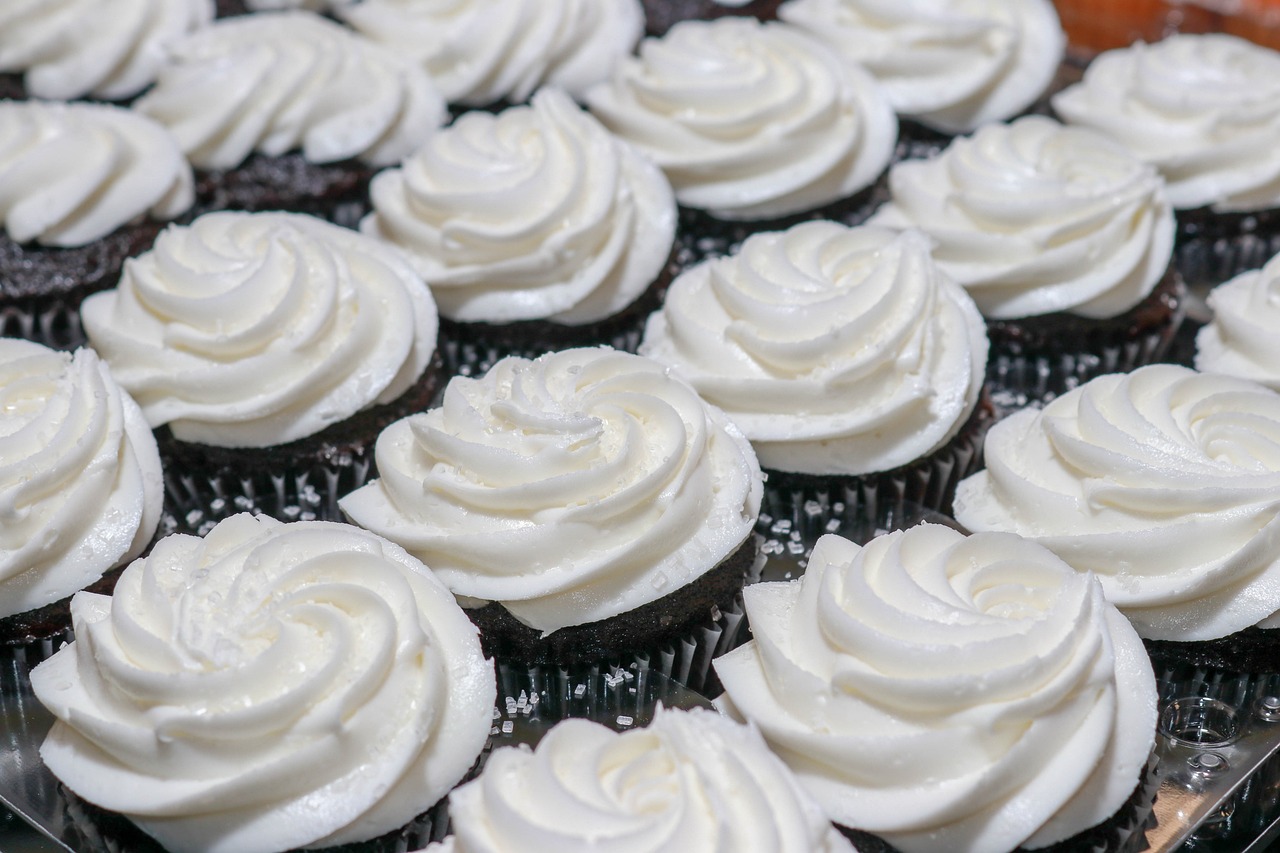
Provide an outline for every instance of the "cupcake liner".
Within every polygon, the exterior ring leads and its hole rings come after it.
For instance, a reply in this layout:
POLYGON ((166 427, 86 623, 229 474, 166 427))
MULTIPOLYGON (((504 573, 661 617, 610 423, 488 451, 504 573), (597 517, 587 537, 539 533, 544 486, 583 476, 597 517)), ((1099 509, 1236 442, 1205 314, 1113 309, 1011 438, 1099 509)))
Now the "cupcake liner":
POLYGON ((747 0, 734 6, 716 3, 711 0, 642 0, 645 16, 647 35, 662 36, 678 21, 694 19, 712 19, 728 15, 749 15, 766 21, 775 19, 781 0, 747 0))
POLYGON ((1176 266, 1192 291, 1204 292, 1248 270, 1259 268, 1280 251, 1280 208, 1247 213, 1216 213, 1207 207, 1177 213, 1178 229, 1174 254, 1176 266))
POLYGON ((1194 680, 1187 682, 1191 687, 1199 687, 1198 673, 1209 673, 1220 679, 1249 675, 1260 676, 1280 672, 1280 629, 1263 629, 1251 627, 1222 638, 1207 641, 1189 642, 1146 640, 1147 649, 1158 672, 1164 670, 1181 683, 1183 675, 1194 680))
MULTIPOLYGON (((47 605, 0 619, 0 662, 21 662, 30 668, 49 657, 63 645, 73 639, 70 606, 74 593, 47 605)), ((125 566, 117 566, 84 589, 102 595, 111 595, 125 566)))
POLYGON ((281 210, 312 215, 355 230, 360 221, 371 209, 368 192, 369 184, 376 170, 372 167, 354 159, 328 163, 311 163, 299 151, 276 156, 255 153, 234 169, 195 172, 196 200, 191 214, 192 218, 207 212, 226 210, 257 211, 281 210))

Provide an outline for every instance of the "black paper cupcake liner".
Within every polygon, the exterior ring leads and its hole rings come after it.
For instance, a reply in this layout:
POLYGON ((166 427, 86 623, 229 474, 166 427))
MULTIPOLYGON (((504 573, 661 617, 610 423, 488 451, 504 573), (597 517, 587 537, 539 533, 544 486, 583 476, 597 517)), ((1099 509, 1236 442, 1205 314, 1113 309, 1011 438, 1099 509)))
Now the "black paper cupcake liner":
POLYGON ((1259 268, 1280 251, 1280 208, 1247 213, 1215 213, 1208 207, 1177 212, 1178 227, 1174 253, 1176 266, 1189 287, 1198 292, 1204 292, 1248 270, 1259 268))

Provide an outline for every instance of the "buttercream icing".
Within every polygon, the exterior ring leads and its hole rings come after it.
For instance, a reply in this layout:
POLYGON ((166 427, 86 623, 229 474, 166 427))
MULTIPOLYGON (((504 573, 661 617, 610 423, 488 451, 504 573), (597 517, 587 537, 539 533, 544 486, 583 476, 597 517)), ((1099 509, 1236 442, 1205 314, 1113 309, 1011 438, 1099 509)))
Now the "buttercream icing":
POLYGON ((46 246, 67 247, 87 245, 147 214, 157 219, 172 219, 189 208, 194 198, 192 171, 173 138, 159 125, 124 108, 93 104, 67 104, 25 101, 0 103, 0 218, 9 237, 17 243, 35 242, 46 246))
POLYGON ((1124 805, 1139 785, 1154 744, 1157 698, 1151 664, 1133 627, 1105 600, 1095 579, 1076 572, 1043 547, 1009 534, 964 535, 948 527, 927 524, 877 537, 864 547, 830 534, 819 540, 801 580, 750 585, 745 592, 754 641, 714 661, 726 691, 724 704, 756 723, 769 743, 838 824, 874 833, 906 853, 992 853, 1055 843, 1103 822, 1124 805))
POLYGON ((871 184, 887 166, 896 145, 897 120, 878 86, 864 70, 842 62, 830 49, 799 28, 778 21, 762 23, 750 17, 730 16, 711 21, 681 21, 662 37, 643 40, 638 55, 620 62, 610 80, 587 90, 586 103, 605 125, 638 148, 665 171, 681 204, 709 211, 723 219, 766 219, 809 210, 852 195, 871 184))
POLYGON ((984 453, 987 469, 959 483, 954 516, 970 530, 1006 530, 1030 537, 1050 548, 1080 572, 1095 572, 1108 596, 1148 639, 1190 641, 1215 639, 1253 625, 1280 627, 1280 417, 1280 394, 1248 381, 1172 365, 1151 365, 1127 374, 1103 375, 1053 400, 1042 410, 1021 411, 997 423, 987 435, 984 453))
POLYGON ((988 348, 984 324, 970 297, 932 263, 929 242, 919 233, 818 221, 799 224, 786 231, 751 235, 736 254, 708 261, 681 274, 670 286, 663 309, 649 318, 640 352, 675 368, 708 401, 725 411, 751 441, 765 469, 824 474, 861 474, 891 470, 927 455, 952 438, 973 411, 982 387, 988 348))
POLYGON ((439 318, 427 287, 393 248, 347 229, 301 214, 220 212, 202 215, 189 226, 171 226, 161 233, 152 250, 127 262, 118 288, 89 296, 80 309, 88 338, 143 409, 152 427, 167 424, 179 440, 227 447, 265 447, 308 436, 365 408, 396 399, 422 376, 434 353, 439 318))
POLYGON ((760 469, 748 442, 720 411, 704 403, 693 389, 651 359, 603 348, 556 351, 533 360, 505 358, 478 380, 457 376, 447 386, 441 406, 394 423, 377 440, 375 458, 380 478, 339 500, 341 508, 356 523, 394 539, 427 563, 454 593, 477 605, 497 600, 520 621, 548 635, 563 626, 587 624, 631 610, 683 587, 730 556, 751 534, 762 494, 760 469))
POLYGON ((0 618, 34 609, 66 597, 98 580, 105 572, 132 559, 151 541, 160 517, 163 492, 161 465, 153 436, 137 405, 122 391, 93 351, 60 352, 20 339, 0 338, 0 618))
POLYGON ((539 318, 576 326, 614 315, 637 299, 663 271, 675 237, 676 207, 671 188, 662 172, 609 132, 560 90, 542 89, 528 106, 517 106, 500 113, 470 112, 433 136, 399 169, 387 169, 374 178, 370 193, 374 211, 361 223, 363 232, 396 244, 431 287, 443 315, 458 321, 506 322, 539 318))
POLYGON ((1006 1, 998 0, 790 0, 779 7, 778 16, 820 38, 849 61, 866 68, 883 88, 894 109, 901 115, 948 133, 967 133, 986 123, 1007 119, 1027 109, 1050 86, 1065 51, 1066 38, 1051 0, 1006 1))
POLYGON ((297 10, 227 17, 174 43, 154 88, 136 102, 134 108, 169 127, 193 165, 202 169, 233 169, 255 151, 273 157, 299 148, 307 160, 321 164, 355 158, 374 166, 392 165, 410 154, 446 117, 445 103, 423 71, 398 54, 316 14, 297 10))
POLYGON ((1005 319, 1066 312, 1090 318, 1114 317, 1142 302, 1166 272, 1172 255, 1175 226, 1173 213, 1158 173, 1111 141, 1087 129, 1067 127, 1043 116, 1027 116, 1011 123, 984 126, 970 137, 958 138, 934 159, 898 162, 889 173, 891 199, 869 220, 876 225, 923 230, 935 243, 933 254, 939 266, 968 290, 985 317, 1005 319))
POLYGON ((125 569, 113 597, 80 592, 72 601, 76 640, 32 671, 32 688, 57 719, 40 752, 48 768, 83 799, 128 816, 172 851, 256 853, 360 841, 399 828, 442 797, 468 771, 486 741, 496 689, 492 662, 484 660, 475 631, 446 589, 420 563, 386 540, 347 525, 319 522, 287 523, 243 514, 222 521, 203 538, 175 534, 159 541, 149 556, 125 569))
POLYGON ((1141 43, 1099 55, 1089 65, 1082 81, 1053 97, 1054 110, 1069 123, 1090 127, 1112 136, 1141 159, 1158 168, 1167 182, 1170 201, 1181 210, 1209 205, 1216 211, 1250 211, 1280 206, 1280 149, 1273 143, 1280 130, 1280 53, 1227 34, 1176 34, 1154 44, 1141 43))
POLYGON ((1210 322, 1199 329, 1196 335, 1195 367, 1200 371, 1221 373, 1248 378, 1280 392, 1280 257, 1270 259, 1262 269, 1247 271, 1209 291, 1206 301, 1212 313, 1210 322))

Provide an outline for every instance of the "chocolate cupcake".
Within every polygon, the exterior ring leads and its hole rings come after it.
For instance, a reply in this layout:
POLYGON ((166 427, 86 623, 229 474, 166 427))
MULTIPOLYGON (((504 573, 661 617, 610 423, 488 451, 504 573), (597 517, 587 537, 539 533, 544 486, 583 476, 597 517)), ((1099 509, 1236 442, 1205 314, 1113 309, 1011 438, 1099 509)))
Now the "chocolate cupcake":
POLYGON ((631 53, 643 33, 644 16, 639 0, 457 0, 449 3, 419 3, 407 0, 365 0, 340 7, 337 13, 349 26, 376 42, 407 56, 427 73, 449 103, 475 108, 525 103, 539 87, 554 86, 579 99, 588 87, 607 78, 620 59, 631 53))
POLYGON ((576 667, 677 655, 696 690, 713 653, 737 631, 735 600, 755 559, 754 523, 760 506, 760 470, 748 442, 726 418, 655 361, 605 348, 556 351, 532 361, 513 357, 502 360, 480 379, 455 377, 446 388, 442 406, 394 424, 380 435, 375 452, 379 479, 340 500, 341 507, 353 522, 394 539, 429 565, 469 609, 487 651, 501 662, 576 667))
POLYGON ((766 740, 838 825, 851 831, 857 844, 866 832, 906 853, 994 853, 1063 844, 1063 849, 1102 851, 1139 849, 1154 790, 1148 770, 1156 736, 1157 686, 1141 641, 1125 618, 1104 599, 1100 585, 1034 542, 1003 533, 965 535, 947 527, 926 524, 880 537, 862 547, 833 535, 819 540, 807 572, 799 582, 755 584, 744 594, 755 640, 714 662, 726 691, 721 706, 757 724, 766 740))
POLYGON ((1082 82, 1053 97, 1053 107, 1065 121, 1106 133, 1163 174, 1171 203, 1178 211, 1177 264, 1188 284, 1203 291, 1263 263, 1280 250, 1280 153, 1273 141, 1280 130, 1280 53, 1226 34, 1178 35, 1153 44, 1139 44, 1101 54, 1089 65, 1082 82))
POLYGON ((898 159, 929 156, 944 148, 956 135, 971 133, 983 124, 1009 120, 1033 108, 1053 85, 1067 42, 1052 1, 1045 0, 1011 3, 1000 0, 956 0, 925 4, 889 4, 872 0, 787 0, 778 10, 779 18, 804 29, 830 46, 846 61, 866 69, 878 81, 900 120, 898 159))
POLYGON ((1037 399, 1049 397, 1100 373, 1123 371, 1160 359, 1173 337, 1184 311, 1183 286, 1171 262, 1175 225, 1160 175, 1114 142, 1086 129, 1068 127, 1042 116, 1027 116, 1006 125, 988 125, 954 142, 934 158, 897 163, 889 174, 891 198, 870 221, 876 225, 919 229, 934 241, 933 256, 940 268, 966 288, 987 320, 992 347, 990 379, 998 389, 1037 399))
POLYGON ((402 57, 312 12, 255 13, 221 20, 173 44, 154 88, 137 101, 134 108, 169 128, 197 171, 197 210, 283 210, 308 213, 352 227, 367 210, 367 185, 376 169, 397 163, 415 149, 446 118, 444 103, 424 73, 402 57))
POLYGON ((196 531, 219 517, 251 508, 288 520, 303 517, 336 517, 336 498, 367 479, 373 442, 382 426, 427 406, 435 393, 438 371, 433 364, 438 319, 429 291, 395 250, 357 233, 301 214, 220 212, 165 230, 151 251, 129 262, 117 288, 87 299, 81 310, 88 336, 158 432, 179 525, 196 531))
POLYGON ((30 339, 53 347, 71 349, 85 342, 76 310, 86 295, 115 285, 126 258, 148 249, 165 221, 184 213, 192 204, 192 172, 173 139, 161 126, 124 108, 103 105, 0 101, 0 294, 0 330, 5 335, 30 339))
POLYGON ((872 187, 892 158, 898 124, 878 85, 864 71, 844 63, 824 45, 800 29, 781 22, 761 23, 751 18, 730 17, 709 21, 683 21, 661 38, 645 38, 636 57, 621 62, 610 80, 587 91, 587 106, 610 130, 634 145, 666 172, 682 210, 682 252, 693 260, 726 253, 755 231, 775 230, 806 218, 830 217, 854 223, 869 214, 873 201, 872 187))
POLYGON ((516 106, 497 114, 469 112, 430 138, 401 168, 384 170, 371 185, 372 212, 360 225, 364 233, 397 246, 431 288, 442 315, 442 347, 449 372, 477 376, 506 354, 534 357, 550 350, 579 345, 607 344, 634 352, 645 316, 657 307, 667 283, 676 225, 676 204, 663 173, 603 127, 559 89, 543 89, 528 106, 516 106))
POLYGON ((254 853, 362 842, 413 824, 469 772, 488 736, 495 692, 493 664, 482 657, 476 635, 448 591, 418 562, 390 542, 350 526, 316 521, 288 524, 243 514, 220 523, 203 538, 179 534, 161 539, 148 557, 126 568, 112 597, 81 593, 73 602, 76 640, 31 672, 33 692, 57 720, 40 750, 45 764, 78 798, 132 820, 168 850, 254 853))
POLYGON ((923 235, 865 226, 850 228, 834 222, 808 222, 785 231, 752 235, 736 254, 706 262, 682 274, 672 284, 664 308, 649 319, 640 352, 669 366, 730 418, 750 440, 768 477, 766 513, 792 519, 807 502, 826 508, 837 502, 875 512, 910 500, 945 512, 958 479, 977 467, 982 433, 991 417, 990 404, 982 400, 988 346, 982 320, 969 296, 935 266, 923 235))
POLYGON ((150 544, 160 519, 163 491, 161 464, 151 432, 138 407, 118 385, 93 351, 59 352, 25 340, 0 338, 1 452, 0 499, 6 511, 0 543, 0 647, 7 654, 44 647, 42 641, 64 639, 70 627, 70 597, 85 588, 109 592, 119 570, 150 544))

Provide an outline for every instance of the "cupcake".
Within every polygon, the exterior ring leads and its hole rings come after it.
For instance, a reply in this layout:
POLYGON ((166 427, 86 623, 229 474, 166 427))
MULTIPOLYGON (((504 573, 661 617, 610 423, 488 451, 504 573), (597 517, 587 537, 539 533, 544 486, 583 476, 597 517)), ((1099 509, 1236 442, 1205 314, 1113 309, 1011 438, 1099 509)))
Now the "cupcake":
POLYGON ((481 776, 450 793, 449 806, 453 836, 426 849, 432 853, 496 853, 625 848, 629 851, 767 851, 771 853, 853 853, 853 847, 839 833, 779 759, 770 752, 755 727, 741 725, 710 710, 679 711, 659 708, 649 726, 619 733, 588 719, 568 719, 553 727, 533 749, 506 747, 493 751, 481 776))
POLYGON ((117 568, 122 568, 150 543, 159 522, 163 497, 161 465, 152 433, 136 404, 123 392, 93 351, 59 352, 25 340, 0 337, 0 472, 0 504, 3 508, 0 543, 0 647, 12 648, 62 635, 70 626, 69 597, 86 586, 109 591, 117 568))
POLYGON ((1213 317, 1196 333, 1194 363, 1197 370, 1246 378, 1280 391, 1280 256, 1272 258, 1262 269, 1244 272, 1208 293, 1207 302, 1213 317))
POLYGON ((7 336, 29 338, 50 346, 71 349, 85 342, 76 309, 87 294, 115 285, 125 259, 149 248, 164 221, 183 214, 193 204, 192 172, 172 137, 159 125, 128 110, 106 105, 0 101, 0 282, 0 331, 7 336))
POLYGON ((45 764, 74 794, 97 807, 127 816, 168 850, 249 853, 338 845, 371 839, 417 821, 471 769, 487 738, 495 693, 493 664, 482 657, 474 631, 446 589, 417 561, 393 544, 348 525, 320 522, 285 523, 245 514, 226 519, 203 538, 179 534, 161 539, 148 557, 126 568, 112 597, 81 593, 73 600, 76 640, 31 672, 33 691, 57 720, 40 750, 45 764))
POLYGON ((649 318, 640 352, 669 366, 694 386, 702 397, 725 412, 751 442, 768 476, 766 510, 769 515, 794 520, 808 502, 828 507, 839 501, 877 515, 877 505, 916 501, 932 509, 945 509, 958 479, 976 468, 982 433, 992 411, 981 399, 988 347, 982 319, 969 296, 932 262, 927 239, 918 233, 821 221, 798 224, 785 232, 756 233, 733 255, 704 262, 674 280, 662 310, 649 318))
POLYGON ((923 525, 877 538, 862 547, 834 535, 820 539, 806 575, 798 582, 755 584, 745 591, 754 640, 714 662, 725 689, 724 706, 758 725, 766 740, 839 827, 872 835, 904 853, 994 853, 1066 842, 1070 850, 1138 849, 1152 794, 1147 768, 1155 740, 1157 697, 1151 665, 1133 628, 1103 597, 1100 585, 1035 543, 1007 534, 964 535, 946 526, 923 525))
POLYGON ((251 508, 292 521, 305 511, 322 518, 337 518, 336 498, 366 480, 374 440, 384 425, 427 406, 437 390, 438 371, 433 365, 438 317, 428 289, 395 250, 352 231, 301 214, 224 212, 202 215, 189 226, 172 226, 160 235, 153 250, 129 262, 117 288, 94 295, 81 308, 88 337, 158 432, 179 520, 195 530, 218 516, 251 508))
POLYGON ((450 103, 473 107, 523 103, 541 86, 555 86, 579 98, 588 87, 607 78, 618 61, 632 51, 643 32, 644 14, 639 0, 458 0, 422 3, 417 0, 368 0, 340 7, 338 14, 347 24, 370 39, 407 56, 421 66, 450 103))
POLYGON ((1155 44, 1140 44, 1102 54, 1091 63, 1082 82, 1054 96, 1053 107, 1065 121, 1097 130, 1116 139, 1137 157, 1157 168, 1165 178, 1169 200, 1178 211, 1178 265, 1190 285, 1207 289, 1247 269, 1259 267, 1280 248, 1280 149, 1273 143, 1280 130, 1280 53, 1225 34, 1175 35, 1155 44))
POLYGON ((512 107, 497 115, 470 111, 433 136, 401 168, 382 171, 371 184, 372 213, 360 224, 363 233, 396 245, 431 288, 444 319, 443 338, 449 372, 481 373, 507 353, 532 356, 573 345, 608 344, 635 351, 644 317, 658 306, 675 237, 676 205, 664 173, 606 130, 559 89, 542 89, 527 106, 512 107))
POLYGON ((933 257, 942 270, 966 288, 987 320, 992 346, 992 377, 998 387, 1037 397, 1058 393, 1097 373, 1123 371, 1160 358, 1181 322, 1184 287, 1171 263, 1175 219, 1159 175, 1120 146, 1092 131, 1065 126, 1042 116, 1027 116, 1009 124, 989 125, 954 142, 934 158, 898 163, 889 174, 891 198, 871 220, 875 225, 920 229, 934 241, 933 257))
POLYGON ((400 162, 445 120, 444 103, 424 73, 404 58, 314 13, 294 11, 256 14, 224 19, 173 44, 154 88, 135 103, 135 109, 169 127, 197 172, 198 210, 285 210, 314 214, 352 227, 365 212, 368 183, 376 169, 400 162))
POLYGON ((683 208, 688 250, 695 258, 728 251, 753 231, 781 227, 803 217, 831 216, 855 221, 871 209, 871 188, 892 158, 897 132, 896 118, 880 89, 868 74, 847 64, 809 34, 783 22, 761 23, 748 17, 729 17, 711 21, 685 21, 662 37, 643 40, 638 55, 621 63, 610 80, 587 91, 587 105, 608 128, 635 146, 665 171, 683 208))
POLYGON ((445 390, 442 406, 395 423, 378 437, 375 456, 379 479, 341 499, 340 506, 353 522, 393 539, 432 568, 479 624, 486 650, 500 661, 567 666, 622 662, 688 642, 687 652, 704 663, 691 677, 698 682, 720 638, 722 614, 730 613, 757 551, 752 530, 760 505, 760 471, 749 443, 727 419, 657 362, 604 347, 552 352, 532 361, 509 356, 478 379, 454 377, 445 390))
POLYGON ((1013 3, 1002 0, 947 0, 943 2, 892 4, 870 0, 787 0, 778 11, 779 17, 815 35, 849 62, 867 69, 881 86, 901 120, 900 139, 901 156, 928 156, 945 146, 955 135, 970 133, 983 124, 1007 120, 1030 109, 1051 87, 1065 51, 1065 36, 1051 0, 1029 0, 1013 3))
POLYGON ((0 90, 4 97, 27 97, 52 100, 90 99, 116 101, 133 98, 154 82, 168 45, 211 22, 214 14, 213 0, 7 0, 0 9, 0 90))
POLYGON ((990 429, 985 446, 986 469, 959 484, 954 517, 969 530, 1016 532, 1052 549, 1077 571, 1096 573, 1107 596, 1133 623, 1141 637, 1186 649, 1202 662, 1242 670, 1276 671, 1280 618, 1280 464, 1280 394, 1249 381, 1172 365, 1149 365, 1126 375, 1101 376, 1037 409, 1015 413, 990 429))

